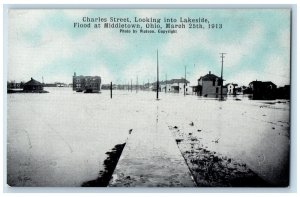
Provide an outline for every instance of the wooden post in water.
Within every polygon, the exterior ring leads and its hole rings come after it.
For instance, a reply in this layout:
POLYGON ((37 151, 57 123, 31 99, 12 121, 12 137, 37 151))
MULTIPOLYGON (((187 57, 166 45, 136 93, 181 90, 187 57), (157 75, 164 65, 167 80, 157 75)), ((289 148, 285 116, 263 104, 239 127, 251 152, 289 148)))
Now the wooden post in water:
POLYGON ((111 81, 110 92, 110 96, 112 100, 112 83, 111 81))

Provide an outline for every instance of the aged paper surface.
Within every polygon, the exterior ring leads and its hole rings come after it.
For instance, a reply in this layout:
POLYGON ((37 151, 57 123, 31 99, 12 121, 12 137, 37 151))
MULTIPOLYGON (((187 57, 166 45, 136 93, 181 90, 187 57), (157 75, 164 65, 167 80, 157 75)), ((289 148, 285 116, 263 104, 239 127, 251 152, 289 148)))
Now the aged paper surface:
POLYGON ((290 119, 290 9, 10 9, 8 18, 7 135, 7 183, 11 186, 47 187, 52 186, 125 187, 289 187, 290 119))

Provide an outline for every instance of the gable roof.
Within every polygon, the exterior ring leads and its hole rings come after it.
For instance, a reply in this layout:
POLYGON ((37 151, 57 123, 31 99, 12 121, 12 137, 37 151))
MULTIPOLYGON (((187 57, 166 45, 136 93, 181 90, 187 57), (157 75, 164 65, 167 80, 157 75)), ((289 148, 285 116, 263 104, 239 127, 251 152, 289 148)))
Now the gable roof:
POLYGON ((258 86, 258 84, 265 85, 269 85, 276 86, 273 82, 269 81, 264 81, 266 82, 260 81, 253 81, 248 84, 250 85, 251 84, 255 85, 253 84, 257 84, 258 86))
POLYGON ((238 84, 233 83, 229 83, 224 86, 234 85, 232 86, 238 86, 238 84))
POLYGON ((197 80, 201 80, 202 79, 204 81, 212 81, 216 79, 221 79, 221 78, 213 74, 208 74, 206 75, 201 77, 197 80))
POLYGON ((32 78, 30 78, 32 79, 24 84, 26 86, 27 85, 31 86, 36 85, 43 85, 43 84, 37 81, 32 78))

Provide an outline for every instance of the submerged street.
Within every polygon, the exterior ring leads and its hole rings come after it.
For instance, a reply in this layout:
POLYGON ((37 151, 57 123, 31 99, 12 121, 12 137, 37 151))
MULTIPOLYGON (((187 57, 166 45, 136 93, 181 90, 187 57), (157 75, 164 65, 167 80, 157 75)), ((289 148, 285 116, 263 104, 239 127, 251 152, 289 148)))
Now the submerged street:
MULTIPOLYGON (((125 147, 115 170, 111 184, 117 184, 133 186, 193 186, 197 177, 192 173, 198 169, 200 174, 207 169, 200 165, 208 165, 209 157, 216 160, 219 166, 226 166, 232 170, 224 172, 224 176, 239 171, 248 172, 258 177, 263 182, 273 185, 285 186, 288 182, 290 134, 289 113, 289 101, 283 100, 261 101, 250 100, 246 97, 228 97, 226 101, 222 101, 190 95, 184 96, 180 94, 166 93, 160 93, 160 100, 156 101, 156 92, 146 92, 114 91, 112 100, 109 91, 104 90, 99 94, 86 94, 73 92, 70 88, 44 88, 51 93, 45 94, 10 94, 7 99, 8 113, 7 177, 9 185, 14 186, 81 186, 83 182, 96 179, 103 168, 103 162, 107 157, 106 152, 110 150, 116 145, 126 143, 125 147), (173 179, 158 179, 165 173, 169 175, 170 170, 179 175, 173 179), (120 172, 124 173, 125 181, 118 181, 120 172), (144 161, 135 166, 131 164, 139 160, 144 161), (139 174, 139 180, 132 175, 139 174), (158 170, 157 166, 167 166, 158 170), (198 162, 195 169, 195 158, 198 162), (148 177, 140 173, 148 173, 148 177), (121 171, 128 165, 128 169, 121 171), (158 159, 153 161, 150 157, 158 159)), ((219 186, 221 182, 214 178, 208 178, 202 186, 219 186)), ((212 169, 208 172, 214 173, 212 169)))

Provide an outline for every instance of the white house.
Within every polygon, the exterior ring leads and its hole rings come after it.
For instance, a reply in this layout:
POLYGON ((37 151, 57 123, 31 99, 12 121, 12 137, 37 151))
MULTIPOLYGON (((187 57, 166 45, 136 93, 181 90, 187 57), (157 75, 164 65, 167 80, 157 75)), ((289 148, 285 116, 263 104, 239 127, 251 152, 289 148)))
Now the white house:
POLYGON ((190 82, 187 80, 183 78, 179 79, 173 79, 161 82, 160 84, 160 88, 162 92, 166 92, 179 93, 184 94, 184 91, 186 91, 186 94, 192 94, 192 88, 189 87, 190 82))
POLYGON ((235 95, 237 93, 237 89, 236 89, 238 85, 239 84, 230 83, 225 85, 227 88, 227 94, 230 95, 235 95))

